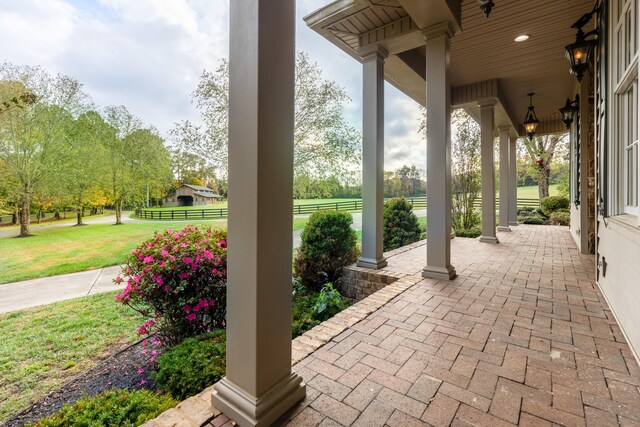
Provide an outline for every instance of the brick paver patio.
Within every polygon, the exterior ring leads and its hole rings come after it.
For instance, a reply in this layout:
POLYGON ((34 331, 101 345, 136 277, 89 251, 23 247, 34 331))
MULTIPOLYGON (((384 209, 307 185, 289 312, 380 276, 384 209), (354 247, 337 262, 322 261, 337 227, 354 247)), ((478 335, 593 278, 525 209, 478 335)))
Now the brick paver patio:
MULTIPOLYGON (((499 233, 501 244, 495 245, 483 244, 474 239, 453 239, 452 244, 453 263, 460 277, 450 282, 422 279, 419 275, 425 261, 425 245, 392 256, 387 269, 412 275, 389 286, 356 305, 350 313, 361 314, 333 338, 309 336, 308 341, 322 341, 317 349, 292 367, 307 382, 307 398, 282 419, 290 426, 405 426, 420 425, 449 426, 558 425, 581 426, 640 425, 640 368, 602 295, 594 282, 594 258, 578 252, 567 228, 550 226, 518 226, 510 233, 499 233), (380 308, 363 312, 370 297, 380 308)), ((218 415, 206 425, 232 424, 224 415, 218 415)))

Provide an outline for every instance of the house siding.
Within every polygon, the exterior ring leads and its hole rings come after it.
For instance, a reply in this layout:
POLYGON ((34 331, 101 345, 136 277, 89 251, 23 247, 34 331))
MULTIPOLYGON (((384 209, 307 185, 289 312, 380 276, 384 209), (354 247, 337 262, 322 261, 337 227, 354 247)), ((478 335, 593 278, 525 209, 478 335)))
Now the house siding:
POLYGON ((598 261, 603 264, 598 268, 598 275, 597 280, 637 358, 640 352, 640 227, 633 226, 634 217, 626 216, 605 219, 599 218, 598 233, 598 261))

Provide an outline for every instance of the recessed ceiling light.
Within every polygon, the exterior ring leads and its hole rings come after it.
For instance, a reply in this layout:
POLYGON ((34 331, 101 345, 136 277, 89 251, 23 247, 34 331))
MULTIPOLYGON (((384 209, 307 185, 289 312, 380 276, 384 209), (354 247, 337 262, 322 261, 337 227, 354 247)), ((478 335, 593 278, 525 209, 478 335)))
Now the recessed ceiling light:
POLYGON ((527 34, 522 34, 520 35, 519 35, 514 39, 516 43, 517 42, 522 42, 527 40, 531 37, 527 34))

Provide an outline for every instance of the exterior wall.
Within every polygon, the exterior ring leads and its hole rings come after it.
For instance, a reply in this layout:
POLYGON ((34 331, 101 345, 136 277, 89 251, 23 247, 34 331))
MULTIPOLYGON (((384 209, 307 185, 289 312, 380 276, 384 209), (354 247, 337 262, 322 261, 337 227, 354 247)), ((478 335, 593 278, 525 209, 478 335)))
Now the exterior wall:
MULTIPOLYGON (((626 142, 625 136, 621 136, 621 126, 625 126, 634 116, 627 118, 617 113, 619 108, 616 90, 620 77, 616 75, 615 69, 620 63, 617 56, 621 49, 613 26, 615 9, 624 2, 609 1, 607 10, 599 26, 608 26, 602 39, 604 54, 597 55, 596 70, 597 74, 595 99, 597 100, 595 119, 597 140, 598 180, 598 193, 599 213, 597 219, 597 281, 610 307, 636 356, 640 355, 640 224, 638 216, 625 213, 624 202, 624 181, 622 165, 622 151, 626 142)), ((625 88, 618 88, 619 93, 624 93, 625 88)), ((632 23, 631 28, 637 27, 638 23, 632 23)), ((635 45, 637 50, 640 42, 635 45)))
POLYGON ((570 209, 570 231, 573 238, 579 250, 581 250, 581 240, 580 236, 581 230, 580 224, 581 216, 580 205, 576 206, 571 202, 570 209))
POLYGON ((600 216, 598 231, 598 261, 602 263, 598 270, 597 281, 622 328, 636 356, 640 355, 640 228, 635 224, 636 218, 630 215, 623 215, 603 220, 600 216))

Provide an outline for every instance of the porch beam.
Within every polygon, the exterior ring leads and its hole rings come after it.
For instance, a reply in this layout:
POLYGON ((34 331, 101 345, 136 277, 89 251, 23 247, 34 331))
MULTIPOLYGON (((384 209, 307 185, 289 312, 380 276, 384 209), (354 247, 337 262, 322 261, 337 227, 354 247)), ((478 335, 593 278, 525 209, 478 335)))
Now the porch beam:
POLYGON ((229 122, 229 193, 226 376, 215 385, 211 404, 242 426, 269 426, 287 410, 305 397, 305 388, 300 377, 291 371, 291 247, 293 161, 295 0, 264 2, 253 0, 233 0, 230 4, 230 99, 229 122))
POLYGON ((482 183, 481 187, 482 199, 482 234, 480 238, 480 242, 494 244, 499 242, 496 236, 495 190, 494 140, 494 112, 496 103, 495 99, 479 102, 480 114, 481 142, 481 171, 482 183))
POLYGON ((384 195, 383 190, 384 168, 384 61, 388 54, 386 50, 379 45, 362 48, 359 52, 363 59, 363 202, 362 225, 362 254, 357 263, 361 267, 378 269, 388 265, 383 255, 383 213, 384 195))
POLYGON ((427 164, 427 263, 422 273, 423 277, 445 280, 451 280, 457 276, 455 269, 451 264, 450 244, 451 236, 451 135, 450 124, 451 114, 450 101, 449 58, 450 40, 453 34, 453 29, 450 23, 444 22, 423 30, 426 43, 426 84, 427 164))
POLYGON ((510 188, 512 184, 510 180, 509 161, 509 151, 510 147, 509 132, 509 127, 502 126, 498 128, 499 134, 499 157, 500 173, 499 196, 500 203, 499 206, 499 225, 496 231, 509 232, 512 230, 509 226, 509 215, 510 199, 511 195, 510 188))
POLYGON ((509 205, 509 226, 518 226, 517 217, 517 145, 517 138, 512 136, 509 140, 509 183, 510 185, 509 190, 510 194, 509 205))

